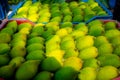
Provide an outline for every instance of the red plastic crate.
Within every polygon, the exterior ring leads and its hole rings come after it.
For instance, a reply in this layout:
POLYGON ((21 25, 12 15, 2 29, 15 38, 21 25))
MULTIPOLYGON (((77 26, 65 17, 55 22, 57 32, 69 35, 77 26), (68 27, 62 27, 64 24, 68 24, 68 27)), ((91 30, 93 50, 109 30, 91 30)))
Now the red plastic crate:
POLYGON ((114 79, 112 80, 120 80, 120 76, 114 79))
POLYGON ((7 20, 9 19, 4 19, 0 25, 0 30, 4 28, 8 22, 15 20, 16 20, 18 25, 22 23, 31 23, 29 24, 34 25, 36 24, 30 21, 31 20, 23 19, 15 19, 7 20))
POLYGON ((119 22, 115 20, 101 20, 105 23, 110 22, 116 22, 117 24, 116 28, 117 27, 119 30, 120 28, 120 22, 119 22))

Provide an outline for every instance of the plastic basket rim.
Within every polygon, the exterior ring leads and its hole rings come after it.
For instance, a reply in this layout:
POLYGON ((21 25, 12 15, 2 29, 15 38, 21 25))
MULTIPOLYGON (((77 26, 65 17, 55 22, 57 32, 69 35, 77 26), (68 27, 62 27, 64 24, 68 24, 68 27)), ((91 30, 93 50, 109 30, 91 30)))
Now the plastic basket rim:
MULTIPOLYGON (((101 6, 103 10, 106 11, 108 15, 104 16, 97 16, 97 15, 93 17, 86 21, 81 21, 87 23, 88 23, 95 19, 112 19, 113 17, 113 16, 112 12, 105 7, 100 1, 101 0, 94 0, 99 4, 100 8, 101 6)), ((25 1, 21 2, 20 2, 17 7, 8 17, 8 19, 10 19, 14 16, 12 15, 15 15, 17 11, 25 2, 25 1)), ((80 23, 82 22, 73 22, 71 23, 76 24, 80 23)), ((32 0, 33 3, 37 1, 38 0, 32 0)), ((43 22, 43 24, 47 24, 49 22, 43 22)), ((38 22, 37 22, 35 23, 40 23, 38 22)), ((83 0, 83 1, 84 1, 85 0, 83 0)), ((62 22, 61 21, 61 23, 62 23, 62 22)))

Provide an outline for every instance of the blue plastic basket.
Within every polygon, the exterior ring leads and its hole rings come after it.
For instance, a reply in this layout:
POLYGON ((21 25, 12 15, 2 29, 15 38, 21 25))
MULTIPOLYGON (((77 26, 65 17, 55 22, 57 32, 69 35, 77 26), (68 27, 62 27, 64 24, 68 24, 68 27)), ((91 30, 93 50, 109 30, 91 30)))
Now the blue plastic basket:
MULTIPOLYGON (((8 19, 11 19, 16 13, 19 8, 22 7, 22 6, 25 2, 26 0, 23 1, 18 3, 20 4, 16 5, 16 7, 12 12, 9 16, 8 14, 8 19)), ((36 0, 32 0, 33 3, 37 1, 36 0)))
MULTIPOLYGON (((113 17, 113 16, 112 12, 105 7, 99 0, 95 0, 103 9, 103 10, 107 12, 108 15, 106 16, 95 16, 84 23, 88 23, 95 19, 112 19, 113 17)), ((13 11, 8 17, 8 19, 10 19, 14 16, 12 15, 15 15, 18 9, 23 5, 25 1, 21 2, 20 2, 16 8, 14 11, 13 9, 13 11)), ((73 24, 77 24, 81 22, 72 22, 73 24)), ((89 0, 83 0, 83 2, 87 2, 89 0)), ((33 0, 33 2, 36 2, 36 0, 33 0)), ((45 22, 45 24, 46 24, 46 23, 45 22)))
POLYGON ((12 15, 15 15, 18 9, 23 5, 25 1, 21 1, 23 2, 20 2, 12 12, 8 17, 8 19, 10 19, 14 16, 12 15))
POLYGON ((1 4, 0 6, 0 20, 4 19, 5 17, 1 4))
POLYGON ((116 0, 109 0, 109 4, 110 8, 114 8, 116 3, 116 0))
MULTIPOLYGON (((107 10, 106 6, 103 5, 100 1, 101 0, 95 0, 103 9, 103 10, 107 12, 108 15, 106 16, 95 16, 84 23, 88 23, 95 19, 112 19, 113 17, 113 16, 112 12, 108 9, 107 10)), ((82 0, 83 2, 87 2, 89 0, 82 0)))
POLYGON ((5 19, 7 14, 9 10, 9 7, 7 3, 6 4, 6 0, 5 3, 1 1, 0 8, 0 20, 1 20, 5 19))
POLYGON ((21 1, 18 3, 16 4, 10 4, 9 6, 12 10, 16 9, 16 8, 18 5, 19 3, 24 1, 27 1, 25 0, 19 0, 21 1))

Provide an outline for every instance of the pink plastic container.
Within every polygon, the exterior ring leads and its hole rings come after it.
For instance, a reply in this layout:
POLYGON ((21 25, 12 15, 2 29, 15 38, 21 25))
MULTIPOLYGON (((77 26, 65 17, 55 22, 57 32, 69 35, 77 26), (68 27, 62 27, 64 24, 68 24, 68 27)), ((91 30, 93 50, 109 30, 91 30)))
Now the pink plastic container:
POLYGON ((120 22, 119 22, 115 20, 101 20, 105 23, 110 22, 116 22, 117 24, 116 28, 117 27, 119 30, 120 28, 120 22))
POLYGON ((120 80, 120 76, 114 79, 112 80, 120 80))
POLYGON ((31 20, 23 19, 15 19, 7 20, 9 19, 4 19, 0 25, 0 30, 4 28, 7 23, 11 21, 16 20, 18 25, 22 23, 31 23, 29 24, 34 25, 36 24, 30 21, 31 20))

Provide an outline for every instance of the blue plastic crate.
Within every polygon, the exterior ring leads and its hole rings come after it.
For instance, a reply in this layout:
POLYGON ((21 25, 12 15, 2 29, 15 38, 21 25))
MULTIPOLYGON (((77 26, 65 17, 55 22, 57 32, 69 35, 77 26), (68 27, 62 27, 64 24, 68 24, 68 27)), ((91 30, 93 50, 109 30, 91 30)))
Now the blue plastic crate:
POLYGON ((0 6, 0 20, 4 19, 5 16, 1 5, 0 6))
POLYGON ((12 12, 9 16, 8 14, 8 19, 10 19, 14 16, 12 15, 15 15, 18 9, 23 5, 25 1, 21 1, 23 2, 20 2, 12 12))
MULTIPOLYGON (((95 16, 84 23, 88 23, 95 19, 112 19, 113 17, 113 16, 112 12, 105 7, 99 0, 95 0, 103 9, 103 10, 107 12, 108 15, 106 16, 95 16)), ((25 1, 24 2, 20 2, 17 7, 8 17, 8 19, 10 19, 14 16, 12 15, 15 15, 18 9, 23 5, 25 1)), ((72 22, 73 24, 77 24, 81 22, 72 22)), ((87 2, 89 0, 82 0, 83 2, 87 2)), ((36 2, 36 0, 33 0, 33 2, 36 2)), ((45 23, 46 25, 46 22, 45 23)))
MULTIPOLYGON (((101 7, 108 13, 108 16, 99 16, 102 17, 104 19, 108 19, 108 18, 112 19, 113 17, 113 16, 112 12, 103 5, 100 1, 101 0, 96 0, 96 2, 98 2, 101 7)), ((99 17, 98 16, 98 18, 99 18, 99 17)))
POLYGON ((116 3, 116 0, 109 0, 109 2, 110 8, 114 8, 116 3))
POLYGON ((0 6, 0 20, 5 19, 7 14, 9 10, 9 7, 6 1, 8 0, 6 0, 5 3, 1 1, 0 6))
MULTIPOLYGON (((27 0, 20 0, 22 1, 17 4, 11 4, 9 5, 12 10, 16 9, 19 4, 20 3, 25 1, 27 0)), ((33 0, 34 3, 36 0, 33 0)))
MULTIPOLYGON (((11 19, 16 13, 19 8, 24 4, 26 0, 21 1, 23 2, 18 2, 20 3, 15 6, 17 8, 14 8, 14 9, 10 15, 8 15, 8 19, 11 19)), ((37 1, 36 0, 32 0, 33 3, 37 1)))
MULTIPOLYGON (((0 20, 1 20, 5 19, 9 11, 9 8, 10 7, 11 9, 12 7, 13 11, 8 17, 8 19, 11 19, 12 17, 15 13, 22 5, 26 0, 22 0, 22 1, 15 5, 10 5, 8 3, 8 5, 9 7, 8 6, 8 9, 4 9, 0 3, 0 20)), ((32 1, 35 2, 35 0, 32 1)))
POLYGON ((114 8, 116 4, 116 0, 100 0, 100 2, 104 4, 107 8, 109 8, 113 9, 114 8))
MULTIPOLYGON (((106 16, 95 16, 84 23, 88 23, 95 19, 112 19, 113 17, 113 16, 112 12, 108 9, 107 8, 107 7, 103 5, 100 1, 101 0, 95 0, 103 9, 103 10, 107 12, 108 15, 106 16)), ((81 1, 87 2, 89 0, 83 0, 81 1)))
POLYGON ((15 3, 16 2, 11 3, 13 2, 9 3, 8 3, 11 9, 15 9, 18 4, 23 1, 27 1, 25 0, 19 0, 15 3))

